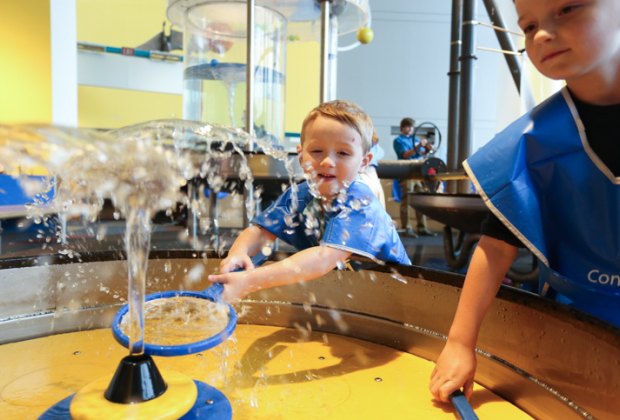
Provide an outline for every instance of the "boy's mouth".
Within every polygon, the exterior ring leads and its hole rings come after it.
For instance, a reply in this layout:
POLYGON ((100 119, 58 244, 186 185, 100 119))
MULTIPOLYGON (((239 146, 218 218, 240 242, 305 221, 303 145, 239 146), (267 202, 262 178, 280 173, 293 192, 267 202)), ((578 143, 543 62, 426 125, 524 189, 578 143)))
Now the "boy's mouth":
POLYGON ((335 175, 325 174, 318 174, 318 178, 322 181, 324 182, 328 182, 336 179, 335 175))
POLYGON ((564 50, 559 50, 551 52, 552 53, 547 54, 542 58, 541 63, 543 63, 556 57, 569 51, 569 49, 562 49, 564 50))

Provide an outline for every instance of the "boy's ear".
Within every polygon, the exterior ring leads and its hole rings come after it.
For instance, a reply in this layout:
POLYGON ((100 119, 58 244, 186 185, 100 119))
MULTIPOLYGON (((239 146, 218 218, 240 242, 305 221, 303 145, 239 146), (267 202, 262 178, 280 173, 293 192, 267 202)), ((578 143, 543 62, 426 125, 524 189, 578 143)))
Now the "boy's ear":
POLYGON ((373 156, 371 152, 368 152, 362 160, 360 167, 360 172, 363 172, 367 166, 368 166, 372 159, 372 155, 373 156))

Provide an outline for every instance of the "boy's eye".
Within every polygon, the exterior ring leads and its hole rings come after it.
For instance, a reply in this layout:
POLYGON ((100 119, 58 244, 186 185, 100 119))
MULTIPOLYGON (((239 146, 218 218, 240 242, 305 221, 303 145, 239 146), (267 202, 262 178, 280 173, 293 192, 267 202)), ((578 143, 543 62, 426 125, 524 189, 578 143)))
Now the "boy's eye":
POLYGON ((519 24, 523 33, 526 35, 536 29, 536 22, 532 21, 520 21, 519 24))
POLYGON ((341 156, 350 156, 350 153, 346 151, 341 151, 337 153, 341 156))
POLYGON ((563 6, 558 12, 558 16, 562 16, 570 13, 580 7, 580 5, 578 4, 569 4, 571 5, 563 6))
POLYGON ((525 25, 522 29, 523 33, 526 34, 526 35, 534 30, 535 26, 534 24, 527 24, 529 25, 525 25))

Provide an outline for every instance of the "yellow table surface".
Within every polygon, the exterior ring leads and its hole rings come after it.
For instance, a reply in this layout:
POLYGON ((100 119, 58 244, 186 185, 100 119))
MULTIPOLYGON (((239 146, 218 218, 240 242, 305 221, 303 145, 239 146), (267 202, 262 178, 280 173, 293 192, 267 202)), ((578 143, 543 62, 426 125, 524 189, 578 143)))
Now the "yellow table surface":
MULTIPOLYGON (((451 405, 435 402, 426 388, 434 363, 388 347, 333 334, 303 332, 293 329, 266 326, 238 325, 236 332, 228 341, 206 352, 187 356, 154 358, 160 370, 178 372, 217 388, 225 394, 231 403, 235 419, 453 419, 457 416, 451 405)), ((0 346, 0 417, 4 419, 35 419, 51 406, 100 378, 112 376, 119 362, 129 352, 114 341, 110 328, 82 332, 63 334, 0 346)), ((515 406, 476 384, 471 403, 480 419, 514 419, 531 418, 515 406)))

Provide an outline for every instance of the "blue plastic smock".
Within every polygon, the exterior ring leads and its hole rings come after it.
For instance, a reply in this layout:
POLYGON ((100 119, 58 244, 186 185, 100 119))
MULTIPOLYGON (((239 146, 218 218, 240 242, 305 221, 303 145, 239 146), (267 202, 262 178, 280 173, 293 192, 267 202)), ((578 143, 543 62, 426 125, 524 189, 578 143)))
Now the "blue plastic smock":
POLYGON ((547 284, 570 300, 571 305, 620 327, 620 178, 616 178, 591 149, 586 138, 585 131, 569 92, 565 88, 513 123, 465 162, 464 167, 489 208, 524 244, 542 262, 540 290, 547 284))
POLYGON ((347 190, 344 200, 335 199, 330 208, 324 211, 322 224, 323 228, 322 237, 317 230, 308 229, 303 211, 313 201, 314 197, 307 182, 294 186, 297 190, 295 198, 291 186, 270 206, 251 222, 260 226, 300 250, 320 245, 336 248, 376 260, 393 263, 412 265, 409 258, 391 219, 367 185, 359 181, 353 181, 347 190))

